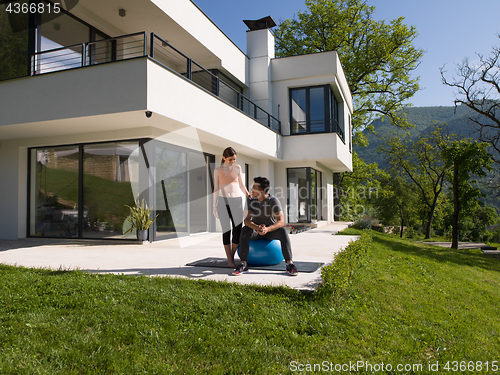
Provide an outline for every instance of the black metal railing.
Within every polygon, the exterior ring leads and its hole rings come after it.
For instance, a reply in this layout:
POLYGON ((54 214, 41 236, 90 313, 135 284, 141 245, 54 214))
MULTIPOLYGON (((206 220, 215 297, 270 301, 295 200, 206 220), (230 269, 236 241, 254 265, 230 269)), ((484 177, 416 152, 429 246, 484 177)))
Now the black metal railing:
POLYGON ((221 79, 191 59, 186 55, 155 34, 151 32, 150 51, 150 57, 165 67, 174 71, 197 84, 201 87, 215 95, 227 103, 248 115, 260 123, 276 132, 281 134, 281 125, 280 121, 258 106, 221 79))
POLYGON ((308 134, 331 133, 337 133, 341 139, 345 144, 345 136, 343 128, 339 124, 337 120, 333 119, 334 120, 310 120, 309 122, 305 120, 301 121, 293 120, 291 124, 290 133, 291 135, 308 134))
POLYGON ((345 137, 344 130, 339 124, 337 120, 333 120, 332 123, 333 121, 332 127, 333 127, 332 131, 338 134, 342 141, 345 143, 345 137))
POLYGON ((36 75, 75 68, 129 59, 137 57, 147 56, 147 36, 145 32, 139 32, 122 36, 86 43, 82 43, 58 48, 36 53, 32 55, 31 62, 31 75, 36 75))
MULTIPOLYGON (((31 60, 31 76, 58 71, 141 57, 148 56, 146 31, 87 43, 82 43, 49 50, 33 54, 31 60)), ((228 104, 240 110, 260 123, 276 132, 281 134, 281 125, 280 121, 254 103, 221 79, 185 55, 156 34, 151 33, 150 50, 150 57, 165 67, 176 72, 195 83, 199 86, 215 95, 228 104)))

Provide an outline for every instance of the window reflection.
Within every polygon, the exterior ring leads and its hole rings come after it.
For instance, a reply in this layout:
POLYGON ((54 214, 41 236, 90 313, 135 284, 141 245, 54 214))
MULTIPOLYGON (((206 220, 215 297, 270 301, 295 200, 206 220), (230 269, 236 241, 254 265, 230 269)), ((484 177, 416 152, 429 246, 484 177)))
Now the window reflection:
POLYGON ((130 227, 127 218, 130 210, 124 205, 134 206, 135 199, 134 192, 138 192, 139 174, 139 147, 138 142, 117 142, 84 146, 83 167, 84 237, 89 238, 135 238, 135 231, 126 235, 122 234, 130 227))
POLYGON ((171 149, 160 147, 156 147, 156 213, 160 215, 156 220, 156 240, 174 237, 177 235, 184 235, 188 234, 187 208, 188 207, 187 182, 187 153, 171 149))
POLYGON ((77 145, 69 147, 58 147, 38 149, 31 156, 33 187, 31 191, 31 212, 30 235, 34 236, 55 237, 78 237, 78 161, 79 149, 77 145))
POLYGON ((296 89, 291 91, 291 109, 292 117, 291 121, 292 129, 292 134, 296 134, 303 133, 307 132, 307 126, 306 103, 306 89, 296 89))
POLYGON ((339 120, 339 105, 329 85, 323 85, 321 86, 307 87, 290 89, 290 122, 291 126, 290 133, 295 134, 333 132, 337 132, 343 140, 343 130, 338 126, 339 120))

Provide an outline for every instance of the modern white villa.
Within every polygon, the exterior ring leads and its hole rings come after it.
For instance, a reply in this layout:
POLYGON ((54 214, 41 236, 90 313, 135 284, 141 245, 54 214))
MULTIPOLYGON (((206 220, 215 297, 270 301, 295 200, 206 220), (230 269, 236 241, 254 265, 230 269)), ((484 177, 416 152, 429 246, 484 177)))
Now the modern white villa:
POLYGON ((133 205, 135 198, 145 198, 158 218, 149 230, 149 241, 216 231, 219 226, 212 213, 213 169, 220 164, 222 152, 229 145, 237 151, 237 163, 242 166, 247 187, 255 176, 266 176, 271 180, 272 193, 280 199, 288 224, 334 221, 333 173, 352 170, 351 139, 352 97, 338 55, 334 52, 279 58, 274 57, 273 20, 269 17, 247 22, 247 51, 242 51, 216 26, 192 0, 140 0, 18 1, 0 3, 0 213, 0 239, 35 237, 98 239, 133 239, 133 234, 123 234, 127 227, 128 205, 133 205))

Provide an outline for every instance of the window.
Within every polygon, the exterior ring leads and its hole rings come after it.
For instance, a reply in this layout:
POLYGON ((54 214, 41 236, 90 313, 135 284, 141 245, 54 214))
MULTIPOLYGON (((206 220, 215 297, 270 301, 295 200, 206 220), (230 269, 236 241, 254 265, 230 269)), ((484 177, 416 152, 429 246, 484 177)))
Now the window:
MULTIPOLYGON (((36 13, 21 11, 17 13, 6 11, 9 5, 14 9, 20 5, 31 3, 19 0, 12 1, 0 1, 0 81, 15 78, 81 66, 82 58, 82 46, 77 44, 106 39, 110 37, 61 8, 58 14, 50 12, 36 13), (35 56, 32 60, 32 54, 51 50, 63 47, 71 47, 66 49, 35 56)), ((119 48, 111 42, 104 42, 90 45, 86 56, 92 64, 111 60, 119 48)), ((40 4, 50 4, 46 0, 40 4)))
POLYGON ((290 121, 291 125, 290 134, 299 134, 318 133, 333 132, 338 133, 342 140, 344 140, 344 131, 341 125, 339 104, 332 91, 329 85, 297 88, 290 89, 290 121))

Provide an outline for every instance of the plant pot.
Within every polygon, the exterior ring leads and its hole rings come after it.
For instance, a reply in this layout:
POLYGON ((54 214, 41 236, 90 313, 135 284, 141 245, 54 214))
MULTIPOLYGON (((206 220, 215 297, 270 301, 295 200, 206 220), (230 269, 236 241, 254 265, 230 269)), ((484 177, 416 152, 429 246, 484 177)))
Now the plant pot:
POLYGON ((146 241, 148 238, 148 230, 137 230, 137 239, 140 241, 146 241))

